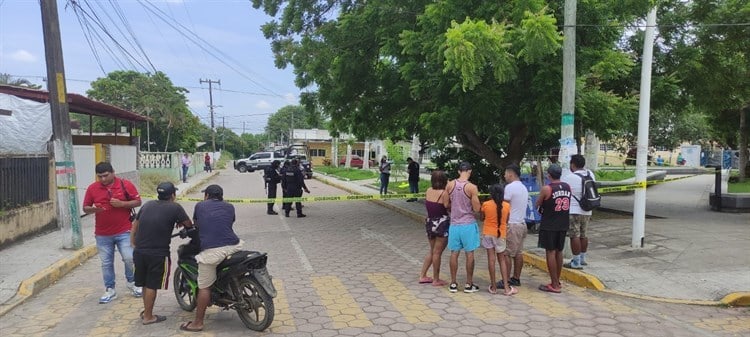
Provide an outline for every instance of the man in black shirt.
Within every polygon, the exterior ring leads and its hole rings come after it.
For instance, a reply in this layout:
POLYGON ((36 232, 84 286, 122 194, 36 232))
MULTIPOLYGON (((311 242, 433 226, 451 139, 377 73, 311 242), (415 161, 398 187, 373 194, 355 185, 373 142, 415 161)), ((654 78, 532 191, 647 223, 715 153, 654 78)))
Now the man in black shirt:
MULTIPOLYGON (((277 187, 281 180, 281 176, 279 172, 280 164, 280 160, 274 160, 270 167, 266 168, 264 172, 264 178, 267 191, 267 197, 270 199, 275 199, 277 195, 277 187)), ((267 215, 274 215, 279 214, 273 210, 274 202, 268 202, 267 205, 267 215)))
POLYGON ((131 244, 134 249, 133 256, 135 268, 135 285, 143 288, 143 295, 144 309, 141 314, 142 325, 147 325, 164 321, 167 317, 153 314, 153 310, 158 289, 167 289, 171 262, 170 257, 170 243, 173 229, 180 226, 191 227, 192 223, 182 206, 175 202, 177 188, 170 182, 163 182, 157 186, 158 200, 149 201, 141 207, 132 226, 131 235, 131 244))
POLYGON ((536 202, 536 206, 542 215, 539 233, 539 245, 546 250, 546 260, 551 280, 550 284, 544 284, 539 286, 540 290, 548 292, 561 293, 560 276, 563 258, 562 253, 569 224, 569 215, 571 192, 570 186, 567 183, 559 181, 562 174, 562 168, 555 164, 551 164, 547 171, 547 173, 550 183, 542 188, 536 202))
MULTIPOLYGON (((408 179, 409 189, 410 193, 419 193, 419 164, 410 157, 406 159, 408 164, 407 168, 408 174, 408 179)), ((405 201, 409 202, 417 201, 417 198, 410 198, 405 201)))
MULTIPOLYGON (((304 176, 299 167, 298 159, 293 159, 291 162, 290 167, 283 171, 282 183, 282 187, 284 190, 284 197, 301 197, 303 188, 305 192, 310 193, 310 192, 305 183, 304 176)), ((299 218, 307 217, 302 212, 302 204, 298 200, 295 204, 298 219, 299 218)), ((288 217, 291 211, 291 202, 284 202, 283 205, 285 216, 288 217)))

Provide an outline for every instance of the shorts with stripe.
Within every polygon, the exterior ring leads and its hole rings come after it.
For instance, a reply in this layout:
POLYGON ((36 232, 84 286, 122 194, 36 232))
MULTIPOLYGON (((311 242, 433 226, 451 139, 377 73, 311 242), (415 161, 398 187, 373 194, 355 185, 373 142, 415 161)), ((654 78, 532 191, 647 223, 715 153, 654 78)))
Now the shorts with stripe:
POLYGON ((133 253, 133 260, 135 268, 134 273, 134 278, 135 286, 148 288, 151 289, 168 289, 170 271, 171 269, 171 260, 169 256, 158 256, 140 253, 137 249, 133 253))

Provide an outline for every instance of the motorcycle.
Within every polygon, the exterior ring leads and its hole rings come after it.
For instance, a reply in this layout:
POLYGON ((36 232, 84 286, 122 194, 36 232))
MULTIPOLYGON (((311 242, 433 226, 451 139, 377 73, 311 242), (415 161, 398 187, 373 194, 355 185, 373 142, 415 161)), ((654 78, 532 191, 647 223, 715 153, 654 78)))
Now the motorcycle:
MULTIPOLYGON (((224 310, 236 310, 243 324, 249 329, 256 331, 263 331, 272 324, 274 316, 274 306, 273 299, 278 295, 266 267, 267 259, 267 254, 254 251, 241 250, 229 256, 217 266, 217 279, 211 287, 211 305, 219 306, 224 310)), ((195 228, 188 229, 184 228, 172 236, 188 237, 192 238, 188 243, 180 245, 178 249, 178 264, 173 277, 173 288, 178 303, 184 311, 193 311, 197 304, 196 300, 198 291, 198 264, 195 257, 200 251, 198 232, 195 228)))

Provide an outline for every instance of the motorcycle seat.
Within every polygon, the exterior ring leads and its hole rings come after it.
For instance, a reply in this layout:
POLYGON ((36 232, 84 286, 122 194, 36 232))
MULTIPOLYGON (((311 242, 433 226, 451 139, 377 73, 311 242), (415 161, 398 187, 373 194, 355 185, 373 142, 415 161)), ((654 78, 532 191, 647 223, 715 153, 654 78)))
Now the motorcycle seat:
POLYGON ((236 252, 226 258, 217 266, 217 270, 221 270, 227 267, 235 265, 247 259, 251 259, 257 257, 262 256, 262 254, 256 251, 250 251, 242 250, 237 252, 236 252))

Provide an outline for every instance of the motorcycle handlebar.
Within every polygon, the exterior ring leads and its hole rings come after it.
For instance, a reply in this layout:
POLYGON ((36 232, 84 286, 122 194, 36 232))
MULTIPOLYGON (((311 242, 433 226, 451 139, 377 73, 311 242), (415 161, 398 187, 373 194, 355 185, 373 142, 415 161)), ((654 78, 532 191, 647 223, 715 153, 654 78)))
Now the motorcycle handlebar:
POLYGON ((188 237, 193 231, 198 230, 194 227, 187 228, 183 227, 181 230, 171 236, 171 238, 174 238, 178 236, 183 239, 188 237))

